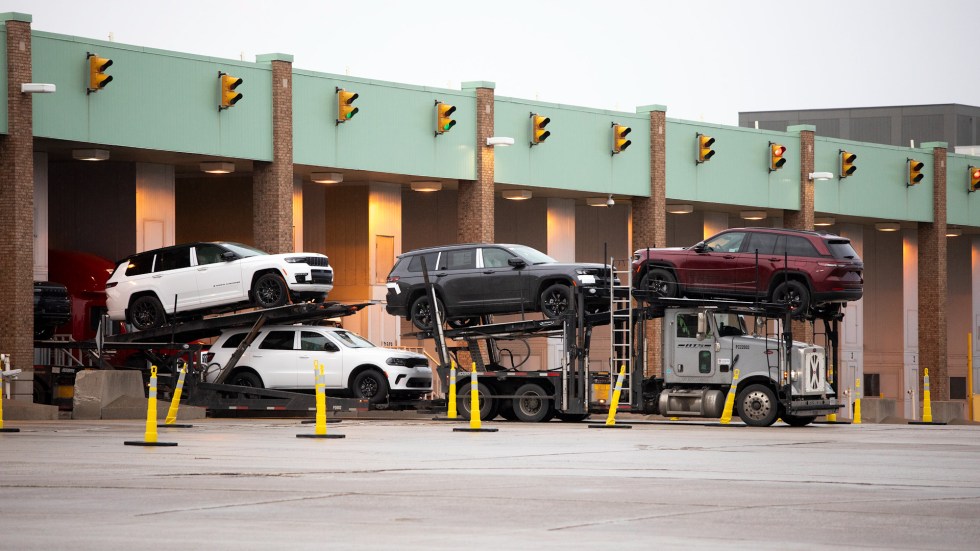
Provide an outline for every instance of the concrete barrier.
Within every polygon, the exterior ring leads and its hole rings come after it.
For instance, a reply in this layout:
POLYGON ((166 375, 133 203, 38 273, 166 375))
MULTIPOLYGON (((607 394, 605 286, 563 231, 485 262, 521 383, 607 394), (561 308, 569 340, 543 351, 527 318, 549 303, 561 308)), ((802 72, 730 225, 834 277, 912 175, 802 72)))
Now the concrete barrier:
MULTIPOLYGON (((77 374, 75 383, 72 418, 88 420, 109 419, 145 419, 147 411, 147 400, 141 372, 133 370, 83 370, 77 374)), ((181 405, 178 412, 178 419, 187 420, 205 418, 206 412, 205 408, 181 405)), ((157 400, 157 417, 165 420, 171 404, 169 400, 157 400)))

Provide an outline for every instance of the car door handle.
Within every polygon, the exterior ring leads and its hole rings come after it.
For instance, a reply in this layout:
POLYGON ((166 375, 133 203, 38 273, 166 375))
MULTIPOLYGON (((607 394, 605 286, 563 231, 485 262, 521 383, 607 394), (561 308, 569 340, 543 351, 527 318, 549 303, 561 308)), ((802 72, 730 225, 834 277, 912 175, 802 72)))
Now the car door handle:
POLYGON ((782 258, 778 257, 772 257, 768 259, 768 260, 772 262, 777 262, 783 260, 782 258))
POLYGON ((299 356, 300 359, 308 359, 311 357, 307 355, 308 356, 299 356))
POLYGON ((156 274, 151 277, 155 278, 161 278, 162 276, 162 274, 156 274))
POLYGON ((198 271, 206 271, 208 268, 205 266, 201 266, 203 267, 198 267, 198 271))
POLYGON ((483 274, 492 274, 495 272, 491 270, 486 270, 488 271, 483 271, 483 274))
POLYGON ((723 258, 726 259, 733 259, 736 257, 733 255, 724 255, 723 258))

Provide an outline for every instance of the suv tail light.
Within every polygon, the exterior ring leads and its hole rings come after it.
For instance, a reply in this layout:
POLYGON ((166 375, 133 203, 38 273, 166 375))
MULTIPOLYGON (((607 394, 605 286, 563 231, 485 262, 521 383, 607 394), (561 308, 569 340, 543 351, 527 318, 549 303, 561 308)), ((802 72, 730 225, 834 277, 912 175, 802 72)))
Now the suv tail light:
POLYGON ((389 275, 387 278, 386 282, 391 283, 397 282, 400 278, 399 276, 389 275))
POLYGON ((205 364, 210 363, 213 359, 215 353, 211 352, 202 352, 201 355, 201 363, 205 364))

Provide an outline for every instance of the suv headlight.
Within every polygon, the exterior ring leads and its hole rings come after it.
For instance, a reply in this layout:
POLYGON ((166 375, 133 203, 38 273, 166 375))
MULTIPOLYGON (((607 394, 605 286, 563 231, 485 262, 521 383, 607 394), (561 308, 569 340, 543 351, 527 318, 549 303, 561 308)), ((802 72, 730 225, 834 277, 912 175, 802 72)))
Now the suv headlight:
POLYGON ((306 263, 307 261, 306 257, 287 257, 283 260, 288 263, 306 263))
POLYGON ((386 364, 394 366, 399 366, 408 367, 409 358, 399 357, 390 357, 385 360, 386 364))

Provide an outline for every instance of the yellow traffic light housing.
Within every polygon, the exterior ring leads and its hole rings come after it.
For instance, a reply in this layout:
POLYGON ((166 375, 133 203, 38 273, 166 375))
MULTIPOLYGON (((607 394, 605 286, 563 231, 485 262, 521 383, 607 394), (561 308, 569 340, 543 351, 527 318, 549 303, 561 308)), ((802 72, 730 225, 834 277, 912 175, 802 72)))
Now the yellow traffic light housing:
POLYGON ((110 59, 98 57, 97 54, 88 52, 87 57, 89 64, 89 82, 87 88, 87 94, 99 91, 104 88, 107 84, 113 80, 113 76, 103 73, 114 62, 110 59))
POLYGON ((839 178, 843 179, 852 175, 858 168, 854 166, 854 162, 857 158, 856 154, 842 150, 839 150, 840 158, 840 167, 839 178))
POLYGON ((711 159, 716 152, 711 147, 715 142, 714 138, 697 132, 698 150, 698 157, 696 163, 698 164, 703 163, 711 159))
POLYGON ((435 136, 448 132, 456 123, 456 121, 450 117, 456 110, 455 106, 435 100, 436 114, 436 125, 435 136))
POLYGON ((772 172, 781 168, 786 163, 786 159, 783 156, 786 150, 785 146, 771 142, 770 143, 770 161, 769 172, 772 172))
POLYGON ((924 176, 921 171, 924 167, 924 163, 910 158, 907 161, 907 187, 910 187, 920 183, 924 176))
POLYGON ((354 106, 353 103, 359 96, 359 94, 337 87, 336 90, 338 105, 338 113, 336 121, 336 125, 346 122, 359 112, 359 108, 354 106))
POLYGON ((980 187, 980 167, 974 166, 969 166, 968 170, 970 179, 970 185, 968 191, 971 192, 977 191, 980 187))
POLYGON ((613 131, 613 141, 612 154, 614 155, 620 153, 626 149, 631 145, 631 141, 625 137, 631 132, 631 128, 627 126, 616 124, 618 123, 612 123, 613 131))
POLYGON ((235 90, 243 83, 243 79, 229 75, 229 74, 219 71, 220 97, 219 110, 230 108, 243 98, 243 94, 235 90))
POLYGON ((537 145, 545 141, 552 134, 544 128, 550 123, 550 118, 545 116, 536 114, 532 112, 530 115, 532 122, 532 139, 530 145, 537 145))

